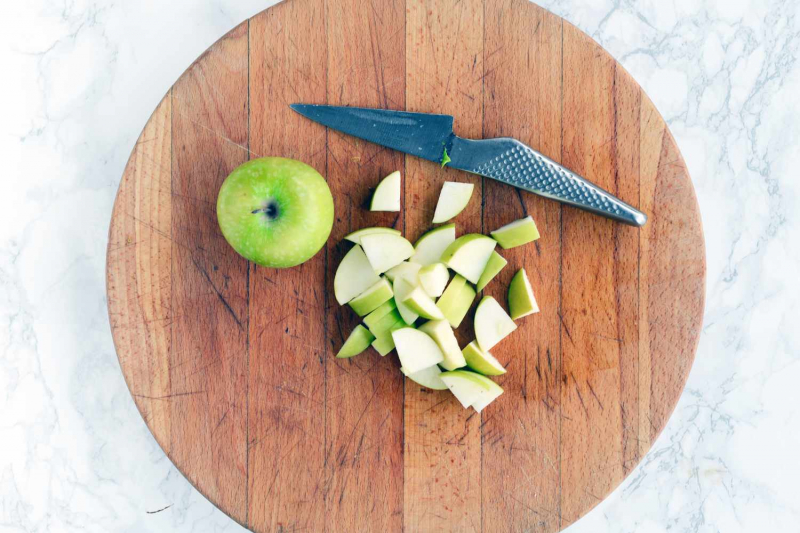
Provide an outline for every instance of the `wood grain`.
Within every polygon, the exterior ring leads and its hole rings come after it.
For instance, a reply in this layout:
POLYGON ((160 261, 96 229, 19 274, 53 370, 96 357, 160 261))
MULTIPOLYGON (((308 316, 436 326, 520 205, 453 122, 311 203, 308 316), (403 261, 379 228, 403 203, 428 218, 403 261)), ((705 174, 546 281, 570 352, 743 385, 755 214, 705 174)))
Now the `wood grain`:
MULTIPOLYGON (((697 347, 704 305, 705 253, 698 206, 685 164, 660 114, 632 78, 596 43, 567 22, 524 0, 287 0, 237 27, 192 64, 155 110, 135 147, 122 179, 109 234, 107 277, 111 326, 123 373, 141 414, 167 455, 201 492, 232 517, 254 531, 560 531, 589 511, 630 473, 663 428, 681 393, 697 347), (382 358, 372 351, 347 361, 333 357, 358 319, 332 297, 333 272, 349 246, 340 241, 350 231, 375 224, 398 227, 413 240, 428 230, 443 181, 474 182, 475 198, 456 221, 459 233, 487 232, 530 213, 543 235, 536 244, 502 252, 510 264, 485 291, 504 303, 508 281, 519 268, 526 268, 543 312, 520 320, 520 329, 493 351, 510 372, 496 379, 507 392, 480 416, 461 409, 447 392, 427 392, 402 379, 395 354, 382 358), (622 226, 499 184, 365 143, 304 120, 287 107, 293 101, 452 113, 457 134, 473 138, 513 136, 583 175, 650 215, 642 230, 622 226), (301 267, 280 271, 256 267, 234 254, 217 229, 215 204, 219 186, 231 170, 248 159, 268 155, 294 157, 312 165, 327 177, 335 199, 336 217, 331 239, 323 251, 301 267), (364 208, 372 189, 385 174, 400 169, 405 180, 402 213, 371 213, 364 208)), ((457 332, 462 346, 475 335, 468 323, 457 332)))

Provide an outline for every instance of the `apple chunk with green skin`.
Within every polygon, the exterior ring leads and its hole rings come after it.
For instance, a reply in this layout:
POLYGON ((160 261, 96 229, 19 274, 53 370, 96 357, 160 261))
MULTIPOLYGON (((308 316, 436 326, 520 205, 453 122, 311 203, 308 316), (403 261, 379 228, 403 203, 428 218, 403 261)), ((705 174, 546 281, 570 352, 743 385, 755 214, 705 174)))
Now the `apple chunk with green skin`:
POLYGON ((273 268, 287 268, 301 264, 313 257, 324 245, 330 235, 334 218, 334 205, 330 190, 324 178, 312 167, 299 161, 283 158, 270 157, 253 160, 238 167, 228 176, 221 187, 217 201, 216 210, 219 226, 227 242, 243 257, 262 266, 273 268))
POLYGON ((532 217, 529 216, 504 226, 497 230, 491 232, 492 237, 498 242, 503 249, 508 249, 520 246, 534 241, 540 238, 540 234, 532 217))
POLYGON ((445 317, 453 328, 458 328, 469 310, 476 296, 476 290, 470 285, 462 275, 455 275, 436 304, 442 312, 445 317))
POLYGON ((383 304, 389 301, 393 296, 392 286, 386 279, 382 279, 359 296, 349 302, 349 305, 358 316, 362 317, 370 313, 383 304))
POLYGON ((401 235, 400 231, 392 228, 380 227, 369 227, 354 232, 347 235, 345 239, 359 245, 361 244, 361 237, 374 234, 384 234, 401 235))
POLYGON ((515 320, 539 312, 539 308, 534 295, 533 290, 524 268, 515 274, 509 286, 508 293, 508 300, 511 319, 515 320))
POLYGON ((481 374, 489 376, 495 376, 505 374, 506 370, 498 360, 489 352, 481 350, 476 341, 473 341, 466 346, 462 352, 467 365, 471 369, 481 374))
POLYGON ((370 207, 370 211, 399 212, 401 207, 401 175, 399 171, 395 171, 386 177, 380 182, 373 195, 370 207))
POLYGON ((456 232, 454 224, 449 224, 432 230, 423 235, 415 244, 415 252, 409 261, 425 266, 440 262, 443 253, 456 239, 456 232))
POLYGON ((432 338, 426 334, 413 328, 406 327, 393 332, 392 335, 397 351, 402 366, 408 374, 412 374, 441 363, 444 358, 440 348, 432 338))
POLYGON ((397 330, 407 327, 401 318, 384 331, 380 333, 376 334, 376 338, 372 345, 375 350, 382 356, 384 356, 391 352, 395 347, 395 345, 392 333, 397 330))
POLYGON ((446 266, 442 263, 436 263, 421 268, 418 275, 420 283, 425 292, 433 298, 437 298, 442 295, 447 285, 450 278, 449 272, 446 266))
POLYGON ((459 238, 451 244, 442 254, 441 261, 473 284, 477 284, 497 244, 494 239, 478 234, 469 234, 459 238))
POLYGON ((341 305, 346 304, 380 281, 381 278, 375 273, 373 268, 363 250, 360 246, 356 245, 346 254, 337 269, 334 280, 334 291, 337 302, 341 305))
POLYGON ((446 222, 454 218, 466 208, 472 196, 474 189, 474 184, 451 182, 444 182, 433 218, 433 224, 446 222))
POLYGON ((388 315, 393 311, 396 310, 396 305, 394 299, 391 299, 380 306, 365 317, 364 320, 365 325, 370 329, 382 319, 388 315))
POLYGON ((401 371, 407 378, 424 387, 434 390, 446 390, 447 386, 439 377, 442 372, 438 365, 434 365, 412 374, 408 374, 405 369, 401 367, 401 371))
POLYGON ((444 319, 444 315, 440 309, 428 294, 419 286, 413 289, 402 301, 411 311, 426 319, 437 320, 444 319))
POLYGON ((463 367, 467 364, 463 354, 460 349, 452 328, 446 320, 432 320, 419 327, 419 331, 428 334, 437 344, 440 348, 444 357, 441 366, 447 370, 454 370, 463 367))
POLYGON ((415 285, 418 279, 417 276, 421 268, 421 265, 415 263, 403 262, 398 265, 386 271, 385 275, 390 281, 394 282, 399 277, 404 277, 410 282, 415 285))
POLYGON ((518 328, 511 318, 494 298, 490 296, 486 296, 481 301, 476 309, 474 326, 477 342, 480 348, 485 351, 489 350, 518 328))
POLYGON ((410 242, 401 236, 388 234, 374 234, 361 237, 361 244, 368 259, 376 274, 381 274, 398 265, 413 255, 414 251, 413 247, 410 242))
POLYGON ((354 357, 366 350, 375 339, 374 335, 368 330, 359 324, 353 331, 343 345, 336 357, 341 359, 354 357))
POLYGON ((479 406, 481 410, 499 396, 502 392, 502 388, 487 377, 481 375, 470 371, 460 370, 456 370, 441 373, 440 378, 448 387, 464 408, 472 407, 479 406))
POLYGON ((496 250, 493 251, 477 285, 477 290, 482 291, 499 273, 507 264, 506 259, 499 255, 496 250))
POLYGON ((412 325, 419 318, 419 314, 413 311, 404 301, 413 291, 417 287, 404 277, 397 277, 394 282, 393 287, 395 295, 395 301, 398 311, 407 325, 412 325))

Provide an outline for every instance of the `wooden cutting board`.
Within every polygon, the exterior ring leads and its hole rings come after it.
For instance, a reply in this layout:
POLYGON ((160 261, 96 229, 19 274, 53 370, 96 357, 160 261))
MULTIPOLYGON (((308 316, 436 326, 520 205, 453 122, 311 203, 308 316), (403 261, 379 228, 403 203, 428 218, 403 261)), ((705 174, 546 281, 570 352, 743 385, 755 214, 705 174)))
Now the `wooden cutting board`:
MULTIPOLYGON (((698 206, 686 166, 661 116, 628 73, 592 40, 569 23, 524 0, 288 0, 238 26, 193 63, 158 106, 137 143, 122 180, 111 223, 107 273, 110 316, 121 367, 137 405, 159 444, 197 489, 237 521, 256 531, 560 531, 590 510, 630 473, 662 430, 681 393, 696 350, 704 308, 705 254, 698 206), (333 300, 332 274, 349 246, 341 240, 351 230, 379 224, 401 228, 412 241, 428 229, 439 191, 445 179, 475 183, 477 192, 467 210, 456 219, 459 233, 486 232, 531 213, 543 234, 538 243, 502 253, 511 263, 485 291, 503 302, 511 275, 522 266, 528 269, 542 312, 522 320, 518 331, 493 351, 509 372, 497 380, 507 392, 480 415, 460 407, 449 392, 430 392, 402 379, 395 354, 382 358, 372 351, 345 362, 333 357, 358 318, 333 300), (478 138, 514 136, 644 211, 651 219, 642 230, 616 224, 509 187, 365 143, 314 124, 288 109, 295 102, 377 107, 453 114, 458 135, 478 138), (247 263, 227 245, 217 227, 214 201, 227 174, 248 159, 266 155, 287 156, 307 162, 327 177, 335 199, 336 221, 327 247, 308 263, 290 270, 270 270, 247 263), (372 214, 363 207, 378 179, 399 168, 404 175, 404 208, 401 214, 372 214)), ((458 333, 463 344, 473 335, 469 325, 458 333)))

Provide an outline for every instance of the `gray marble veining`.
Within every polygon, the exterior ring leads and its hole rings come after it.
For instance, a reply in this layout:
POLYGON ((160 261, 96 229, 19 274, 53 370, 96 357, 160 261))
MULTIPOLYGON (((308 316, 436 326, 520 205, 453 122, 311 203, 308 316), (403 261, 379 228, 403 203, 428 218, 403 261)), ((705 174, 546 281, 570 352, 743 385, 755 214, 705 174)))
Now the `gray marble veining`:
MULTIPOLYGON (((222 1, 17 0, 0 3, 0 65, 15 81, 0 84, 0 152, 6 172, 0 185, 0 531, 201 532, 243 530, 199 495, 168 461, 147 430, 126 389, 111 342, 105 303, 104 268, 108 221, 119 179, 134 141, 150 112, 185 67, 231 27, 275 2, 254 0, 222 1)), ((796 178, 800 162, 800 64, 800 1, 772 0, 543 0, 541 4, 585 30, 623 63, 665 116, 686 159, 699 196, 708 247, 708 298, 703 336, 686 391, 660 439, 626 482, 569 532, 797 532, 800 522, 800 327, 800 179, 796 178)))

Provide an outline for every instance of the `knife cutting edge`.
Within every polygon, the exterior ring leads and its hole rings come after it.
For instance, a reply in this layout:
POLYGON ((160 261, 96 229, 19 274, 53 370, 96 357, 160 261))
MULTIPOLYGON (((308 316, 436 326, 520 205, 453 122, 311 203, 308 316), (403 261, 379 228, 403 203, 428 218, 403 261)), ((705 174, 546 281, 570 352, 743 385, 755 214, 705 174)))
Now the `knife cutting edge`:
POLYGON ((376 144, 502 182, 547 198, 591 212, 631 226, 643 227, 648 219, 646 215, 608 192, 513 138, 499 138, 480 140, 465 139, 453 134, 453 116, 446 115, 364 108, 300 104, 292 104, 290 108, 302 115, 325 126, 376 144))

